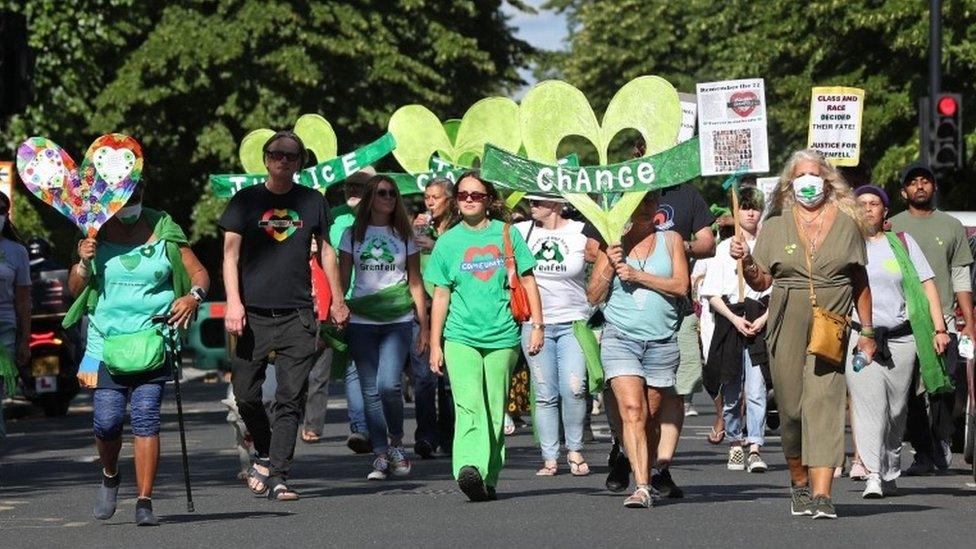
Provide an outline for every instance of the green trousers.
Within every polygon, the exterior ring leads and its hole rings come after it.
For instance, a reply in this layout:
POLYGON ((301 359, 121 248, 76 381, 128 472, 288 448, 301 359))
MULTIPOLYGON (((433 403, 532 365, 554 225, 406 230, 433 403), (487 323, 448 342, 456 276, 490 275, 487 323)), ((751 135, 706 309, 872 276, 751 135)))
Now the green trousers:
POLYGON ((447 340, 444 351, 446 364, 454 399, 455 413, 455 432, 453 444, 452 464, 455 479, 463 466, 475 466, 488 486, 496 486, 505 458, 504 435, 504 415, 510 375, 518 356, 518 347, 498 349, 482 349, 447 340))

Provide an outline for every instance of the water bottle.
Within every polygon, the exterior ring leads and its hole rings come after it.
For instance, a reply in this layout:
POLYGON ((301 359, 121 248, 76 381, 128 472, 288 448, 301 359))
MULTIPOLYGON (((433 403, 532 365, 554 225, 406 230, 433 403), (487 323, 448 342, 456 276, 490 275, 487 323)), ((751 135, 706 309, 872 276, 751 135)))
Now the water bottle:
POLYGON ((854 355, 852 362, 852 366, 855 373, 861 371, 869 362, 864 354, 859 350, 857 350, 854 355))
POLYGON ((959 341, 958 348, 959 355, 963 358, 968 360, 974 358, 974 344, 972 339, 965 335, 962 335, 959 341))

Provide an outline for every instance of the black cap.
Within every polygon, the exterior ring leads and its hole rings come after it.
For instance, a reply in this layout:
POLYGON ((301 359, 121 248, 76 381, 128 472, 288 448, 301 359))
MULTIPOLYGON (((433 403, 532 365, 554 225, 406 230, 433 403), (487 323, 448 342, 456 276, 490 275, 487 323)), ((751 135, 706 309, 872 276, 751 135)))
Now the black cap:
POLYGON ((916 162, 907 166, 902 170, 900 180, 903 187, 917 176, 920 175, 924 176, 931 180, 933 184, 936 183, 935 175, 928 165, 922 162, 916 162))

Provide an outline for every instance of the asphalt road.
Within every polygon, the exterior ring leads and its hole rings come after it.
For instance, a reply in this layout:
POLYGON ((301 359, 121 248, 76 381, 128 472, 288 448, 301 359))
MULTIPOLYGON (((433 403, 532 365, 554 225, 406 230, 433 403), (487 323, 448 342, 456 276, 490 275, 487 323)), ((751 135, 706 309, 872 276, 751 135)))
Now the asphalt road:
MULTIPOLYGON (((661 501, 651 510, 623 509, 623 495, 604 490, 606 442, 589 445, 585 451, 595 474, 575 479, 561 463, 561 474, 550 479, 533 476, 541 461, 528 431, 509 438, 508 465, 502 475, 497 502, 469 504, 451 479, 449 459, 415 460, 413 474, 405 479, 367 483, 370 457, 352 455, 344 446, 346 430, 342 397, 335 398, 324 442, 316 445, 298 444, 293 487, 303 495, 299 502, 276 503, 252 495, 236 477, 237 463, 233 435, 220 402, 227 386, 192 382, 185 386, 189 447, 196 513, 185 512, 175 408, 170 394, 164 406, 163 456, 153 505, 163 524, 157 528, 137 528, 132 524, 135 493, 129 443, 123 449, 121 504, 114 518, 104 523, 91 519, 91 502, 99 477, 90 432, 90 403, 81 395, 67 418, 35 417, 9 422, 10 435, 0 461, 0 548, 72 547, 358 547, 365 546, 486 547, 633 547, 655 545, 690 547, 865 547, 962 548, 976 545, 976 490, 958 453, 951 475, 899 479, 900 496, 878 501, 860 500, 861 484, 845 478, 836 485, 835 498, 841 518, 830 522, 789 516, 785 468, 776 437, 770 439, 765 456, 772 470, 762 475, 725 470, 726 447, 710 446, 704 438, 713 417, 700 396, 700 417, 689 419, 672 475, 686 491, 685 499, 661 501)), ((408 420, 408 443, 414 425, 408 420)))

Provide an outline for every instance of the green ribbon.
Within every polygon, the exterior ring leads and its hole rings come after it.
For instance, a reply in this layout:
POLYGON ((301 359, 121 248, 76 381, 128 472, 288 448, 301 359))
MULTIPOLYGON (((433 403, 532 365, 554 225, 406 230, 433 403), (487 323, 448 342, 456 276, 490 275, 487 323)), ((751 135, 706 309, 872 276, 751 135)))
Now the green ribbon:
POLYGON ((919 369, 926 391, 931 394, 954 391, 954 381, 946 372, 945 357, 937 354, 933 344, 935 327, 931 315, 928 300, 924 292, 920 278, 907 250, 898 236, 891 232, 884 232, 902 273, 902 284, 909 321, 916 344, 916 351, 919 361, 919 369))
POLYGON ((413 310, 414 304, 407 282, 402 282, 395 285, 387 287, 375 293, 346 300, 346 303, 351 312, 377 322, 388 322, 403 316, 413 310))
POLYGON ((654 156, 643 157, 621 163, 604 166, 588 166, 580 167, 547 165, 512 154, 491 145, 486 145, 481 168, 481 176, 508 189, 530 193, 589 194, 594 193, 645 192, 677 185, 701 175, 698 138, 696 137, 654 156))
MULTIPOLYGON (((352 174, 378 161, 390 153, 397 145, 391 133, 388 132, 378 139, 352 152, 331 159, 300 171, 296 175, 296 183, 319 190, 324 190, 344 180, 352 174)), ((267 179, 267 174, 219 174, 210 176, 210 183, 214 193, 219 198, 230 198, 238 191, 244 188, 264 183, 267 179)))

